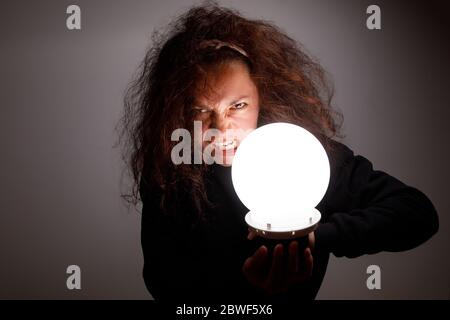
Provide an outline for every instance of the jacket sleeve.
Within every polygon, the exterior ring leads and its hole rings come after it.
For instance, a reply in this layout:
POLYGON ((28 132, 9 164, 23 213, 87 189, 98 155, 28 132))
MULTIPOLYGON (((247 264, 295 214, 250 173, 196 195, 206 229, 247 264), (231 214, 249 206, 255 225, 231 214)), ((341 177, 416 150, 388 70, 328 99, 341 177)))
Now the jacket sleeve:
POLYGON ((365 254, 373 254, 382 251, 388 251, 392 252, 409 250, 427 241, 438 229, 438 215, 433 205, 424 193, 413 187, 406 185, 397 179, 382 171, 374 170, 371 162, 362 156, 354 154, 352 150, 340 143, 335 142, 335 149, 330 157, 331 169, 330 185, 324 198, 318 207, 325 213, 321 222, 315 232, 316 240, 316 247, 331 252, 336 256, 356 257, 365 254))
POLYGON ((148 192, 143 190, 141 185, 141 197, 143 202, 141 226, 141 241, 144 259, 143 277, 146 287, 155 300, 167 300, 172 301, 189 299, 195 296, 195 292, 191 289, 196 287, 196 282, 201 279, 199 267, 203 264, 199 261, 199 257, 192 240, 188 235, 188 229, 161 212, 158 204, 160 198, 158 194, 148 192))

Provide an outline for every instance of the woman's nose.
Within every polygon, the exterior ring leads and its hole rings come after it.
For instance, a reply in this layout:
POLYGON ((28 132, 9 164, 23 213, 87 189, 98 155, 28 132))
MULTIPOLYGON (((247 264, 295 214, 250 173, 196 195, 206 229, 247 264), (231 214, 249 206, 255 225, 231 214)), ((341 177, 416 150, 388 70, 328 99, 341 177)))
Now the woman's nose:
POLYGON ((230 119, 225 116, 216 116, 214 128, 220 131, 220 136, 216 137, 217 140, 221 141, 225 141, 232 140, 234 135, 232 125, 232 121, 231 123, 230 119))
POLYGON ((222 132, 224 132, 229 129, 230 129, 230 120, 224 115, 219 114, 214 117, 214 127, 222 132))

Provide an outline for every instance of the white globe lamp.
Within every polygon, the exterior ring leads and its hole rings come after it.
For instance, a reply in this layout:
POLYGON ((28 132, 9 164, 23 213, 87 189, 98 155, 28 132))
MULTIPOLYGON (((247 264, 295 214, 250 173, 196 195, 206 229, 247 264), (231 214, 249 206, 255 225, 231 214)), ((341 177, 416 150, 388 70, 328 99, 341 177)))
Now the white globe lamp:
POLYGON ((243 140, 238 148, 234 157, 231 170, 233 186, 242 203, 250 210, 245 217, 246 224, 261 237, 271 239, 289 239, 303 237, 315 229, 321 217, 320 212, 315 208, 322 199, 327 190, 330 177, 330 166, 326 152, 319 140, 307 130, 299 126, 287 123, 272 123, 258 128, 253 131, 243 140))

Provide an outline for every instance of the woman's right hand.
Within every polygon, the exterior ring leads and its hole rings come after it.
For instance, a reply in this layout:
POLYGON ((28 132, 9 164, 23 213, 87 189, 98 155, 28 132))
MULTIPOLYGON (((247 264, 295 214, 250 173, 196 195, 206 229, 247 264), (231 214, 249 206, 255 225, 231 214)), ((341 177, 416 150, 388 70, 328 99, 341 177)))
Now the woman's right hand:
MULTIPOLYGON (((269 255, 268 248, 263 245, 257 249, 253 255, 246 259, 242 268, 245 277, 251 284, 261 289, 268 295, 285 292, 294 284, 303 282, 312 276, 313 262, 313 257, 311 251, 312 245, 311 241, 314 237, 310 233, 310 246, 306 247, 303 252, 299 252, 298 246, 298 242, 294 240, 289 243, 288 254, 288 259, 283 259, 284 251, 283 244, 279 243, 274 247, 272 255, 269 255)), ((249 231, 248 239, 252 240, 256 235, 254 231, 249 231)))

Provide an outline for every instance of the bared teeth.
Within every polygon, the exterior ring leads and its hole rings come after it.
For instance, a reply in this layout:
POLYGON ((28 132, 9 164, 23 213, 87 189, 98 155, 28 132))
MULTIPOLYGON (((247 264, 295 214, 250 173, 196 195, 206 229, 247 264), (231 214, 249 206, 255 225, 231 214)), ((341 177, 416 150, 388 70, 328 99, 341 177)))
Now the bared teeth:
POLYGON ((215 143, 215 146, 222 150, 227 150, 234 149, 236 146, 236 141, 232 140, 234 141, 229 141, 221 143, 215 143))

